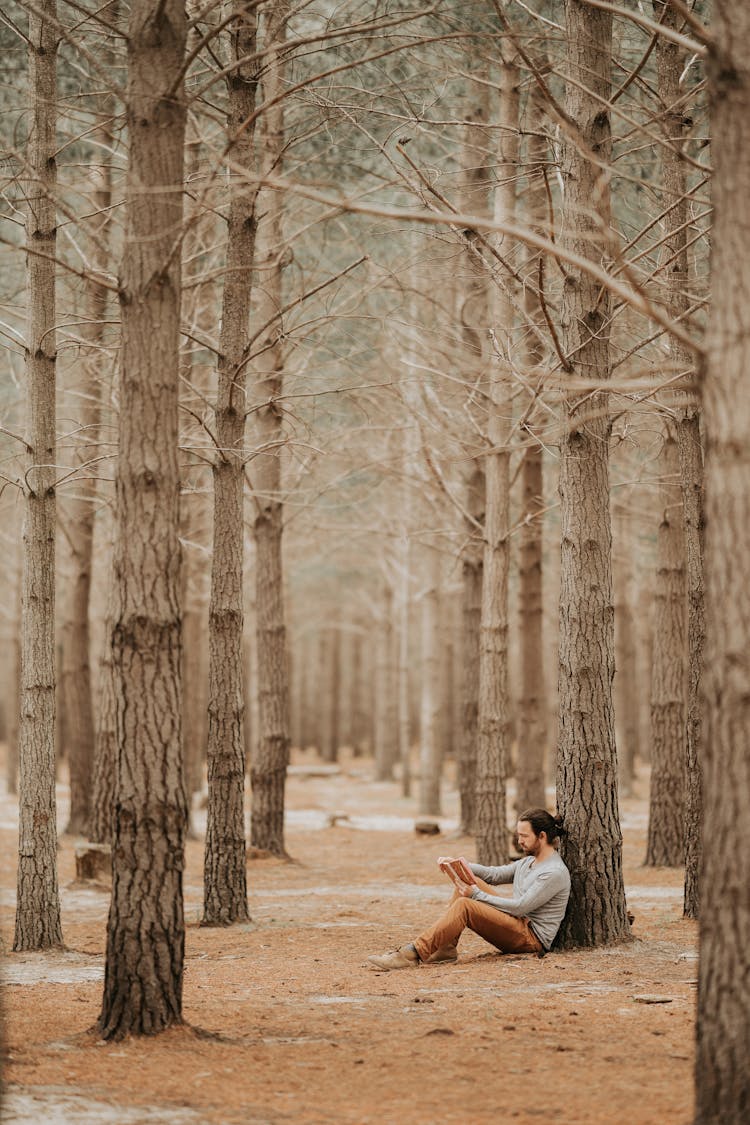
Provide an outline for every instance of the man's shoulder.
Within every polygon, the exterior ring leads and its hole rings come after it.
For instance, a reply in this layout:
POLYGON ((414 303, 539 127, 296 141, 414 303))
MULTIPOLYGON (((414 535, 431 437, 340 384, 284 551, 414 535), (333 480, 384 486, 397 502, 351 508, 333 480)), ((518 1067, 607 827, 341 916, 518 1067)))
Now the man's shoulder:
POLYGON ((569 870, 559 853, 555 851, 552 858, 555 864, 558 868, 564 874, 568 881, 570 880, 570 875, 569 870))

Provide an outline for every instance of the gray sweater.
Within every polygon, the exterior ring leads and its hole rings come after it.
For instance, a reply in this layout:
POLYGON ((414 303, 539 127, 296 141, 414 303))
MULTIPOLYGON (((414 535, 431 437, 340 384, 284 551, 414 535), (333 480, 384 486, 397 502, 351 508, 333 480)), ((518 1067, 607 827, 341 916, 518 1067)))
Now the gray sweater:
POLYGON ((473 863, 469 865, 476 876, 491 885, 514 884, 511 898, 491 895, 477 888, 471 898, 484 902, 513 916, 528 918, 531 928, 546 949, 550 948, 564 916, 570 892, 570 874, 557 852, 541 863, 536 863, 530 855, 516 862, 496 867, 486 867, 473 863))

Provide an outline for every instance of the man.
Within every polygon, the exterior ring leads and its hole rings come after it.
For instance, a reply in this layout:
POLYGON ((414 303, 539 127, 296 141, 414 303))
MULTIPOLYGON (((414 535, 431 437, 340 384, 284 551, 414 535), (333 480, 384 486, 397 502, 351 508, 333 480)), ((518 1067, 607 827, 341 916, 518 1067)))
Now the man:
POLYGON ((497 867, 469 864, 476 882, 470 883, 459 880, 447 910, 435 924, 411 942, 392 953, 368 958, 368 967, 382 971, 413 967, 423 963, 453 962, 457 961, 457 941, 467 926, 504 953, 533 952, 542 954, 550 948, 564 916, 570 892, 570 874, 554 846, 556 840, 564 834, 562 818, 552 816, 547 810, 536 808, 523 813, 517 823, 517 841, 525 856, 520 861, 497 867), (513 883, 513 892, 510 898, 493 894, 493 886, 513 883))

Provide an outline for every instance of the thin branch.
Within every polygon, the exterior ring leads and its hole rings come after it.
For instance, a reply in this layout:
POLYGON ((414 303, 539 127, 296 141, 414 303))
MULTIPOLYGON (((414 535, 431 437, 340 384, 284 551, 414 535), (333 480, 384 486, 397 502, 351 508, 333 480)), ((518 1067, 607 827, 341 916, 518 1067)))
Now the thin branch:
MULTIPOLYGON (((433 226, 455 223, 505 235, 535 249, 540 250, 561 261, 580 269, 609 289, 614 294, 672 334, 694 353, 701 354, 701 348, 695 339, 679 328, 636 286, 626 286, 592 260, 559 245, 530 229, 499 220, 463 213, 445 214, 429 211, 413 211, 385 205, 361 204, 306 185, 290 181, 282 177, 268 176, 253 181, 269 187, 318 202, 328 207, 338 207, 341 211, 433 226)), ((247 169, 228 160, 229 167, 239 175, 247 175, 247 169)))
POLYGON ((694 40, 631 9, 627 9, 606 0, 580 0, 591 7, 609 12, 622 18, 630 20, 636 24, 669 40, 702 57, 707 53, 707 47, 712 41, 707 29, 703 29, 703 44, 698 43, 694 40))

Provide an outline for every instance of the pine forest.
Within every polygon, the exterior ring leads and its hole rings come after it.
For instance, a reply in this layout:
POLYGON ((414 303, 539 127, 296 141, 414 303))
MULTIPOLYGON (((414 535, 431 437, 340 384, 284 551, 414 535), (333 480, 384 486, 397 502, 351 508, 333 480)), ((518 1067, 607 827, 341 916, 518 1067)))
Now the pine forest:
POLYGON ((560 1121, 565 1125, 747 1125, 750 1115, 750 686, 750 395, 741 388, 750 366, 750 218, 750 7, 720 0, 3 0, 0 11, 0 759, 1 1116, 10 1122, 357 1125, 560 1121), (471 864, 454 890, 437 867, 447 852, 471 864))

